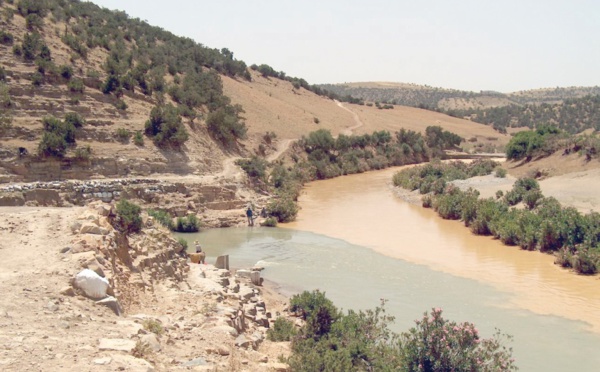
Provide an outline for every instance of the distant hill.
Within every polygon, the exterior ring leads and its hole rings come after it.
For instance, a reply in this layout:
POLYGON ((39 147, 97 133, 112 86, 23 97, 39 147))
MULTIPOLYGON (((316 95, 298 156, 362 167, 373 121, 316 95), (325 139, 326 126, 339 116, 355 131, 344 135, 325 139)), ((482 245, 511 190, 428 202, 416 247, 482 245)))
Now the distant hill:
POLYGON ((317 86, 341 96, 349 96, 366 101, 426 108, 434 110, 473 109, 506 106, 512 104, 522 105, 526 104, 559 103, 566 99, 579 98, 590 95, 600 95, 600 87, 585 87, 549 88, 528 90, 511 93, 504 93, 493 91, 484 91, 476 92, 442 88, 423 85, 401 83, 379 82, 358 82, 354 83, 334 84, 321 84, 317 86))
POLYGON ((598 104, 600 93, 600 87, 578 87, 535 89, 510 93, 503 93, 491 91, 472 92, 411 84, 375 82, 366 83, 324 84, 319 87, 340 95, 348 95, 361 100, 386 104, 394 104, 418 107, 441 112, 457 117, 466 118, 479 123, 491 125, 499 131, 506 132, 506 127, 532 127, 545 124, 555 125, 573 133, 590 128, 598 129, 600 125, 598 118, 600 114, 598 104))

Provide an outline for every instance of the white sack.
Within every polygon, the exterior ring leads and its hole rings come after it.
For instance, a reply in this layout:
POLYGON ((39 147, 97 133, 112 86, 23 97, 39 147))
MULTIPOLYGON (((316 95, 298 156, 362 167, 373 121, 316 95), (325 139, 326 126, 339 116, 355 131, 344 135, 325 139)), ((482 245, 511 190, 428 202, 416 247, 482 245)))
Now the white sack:
POLYGON ((99 299, 103 298, 107 296, 107 290, 109 286, 109 283, 107 279, 100 276, 92 270, 88 269, 85 269, 76 275, 74 282, 74 286, 84 291, 87 296, 94 299, 99 299))

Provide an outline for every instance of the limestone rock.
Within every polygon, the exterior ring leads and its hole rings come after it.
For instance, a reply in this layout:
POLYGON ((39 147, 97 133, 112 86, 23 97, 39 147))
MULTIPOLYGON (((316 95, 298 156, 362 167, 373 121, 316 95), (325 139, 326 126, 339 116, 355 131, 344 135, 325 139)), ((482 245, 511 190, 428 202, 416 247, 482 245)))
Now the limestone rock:
POLYGON ((229 270, 229 255, 220 255, 222 256, 218 256, 216 261, 215 266, 216 268, 221 269, 229 270))
POLYGON ((136 342, 131 340, 125 339, 115 339, 101 338, 99 341, 99 350, 103 350, 122 351, 129 353, 135 348, 136 342))
POLYGON ((123 312, 121 306, 116 298, 112 297, 113 296, 109 296, 101 300, 95 302, 97 303, 95 304, 102 305, 109 307, 117 316, 121 316, 123 312))
POLYGON ((161 351, 162 348, 160 342, 157 337, 155 333, 151 333, 141 336, 140 341, 144 343, 148 344, 153 351, 157 352, 161 351))
POLYGON ((189 361, 182 364, 183 367, 189 367, 204 366, 208 365, 208 364, 206 360, 202 358, 196 358, 194 359, 189 361))
POLYGON ((103 229, 99 226, 93 223, 89 222, 85 222, 81 224, 81 228, 79 229, 79 233, 84 234, 88 234, 103 235, 102 230, 106 231, 106 229, 103 229))

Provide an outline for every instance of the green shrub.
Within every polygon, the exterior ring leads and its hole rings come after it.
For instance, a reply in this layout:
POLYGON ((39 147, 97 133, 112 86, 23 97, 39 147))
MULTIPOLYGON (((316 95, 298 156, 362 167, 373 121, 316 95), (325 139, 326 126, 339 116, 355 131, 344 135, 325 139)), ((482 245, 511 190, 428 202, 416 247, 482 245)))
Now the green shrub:
POLYGON ((156 145, 160 147, 173 147, 177 148, 183 145, 188 138, 188 134, 184 127, 178 112, 177 108, 169 104, 165 106, 155 106, 151 111, 150 118, 145 125, 145 134, 152 138, 156 145))
POLYGON ((278 317, 275 321, 272 328, 267 329, 267 339, 274 342, 289 341, 298 333, 293 322, 286 318, 282 317, 278 317))
POLYGON ((512 348, 508 348, 502 345, 502 340, 512 338, 497 332, 493 338, 487 339, 481 339, 477 329, 472 323, 458 323, 442 318, 442 309, 432 309, 431 314, 425 313, 421 320, 416 321, 416 325, 407 332, 402 333, 400 355, 403 365, 400 371, 506 371, 517 370, 512 357, 512 348))
POLYGON ((178 217, 175 224, 174 231, 181 232, 195 232, 199 231, 200 225, 199 221, 196 215, 192 214, 185 217, 178 217))
POLYGON ((600 262, 600 256, 598 250, 598 248, 580 247, 575 254, 571 257, 571 264, 575 271, 580 274, 591 275, 598 273, 598 265, 600 262))
POLYGON ((188 244, 187 240, 183 238, 179 238, 178 241, 179 244, 183 247, 183 251, 186 252, 188 249, 188 244))
POLYGON ((298 208, 293 199, 288 195, 286 194, 273 199, 272 199, 267 206, 267 211, 269 215, 277 219, 278 222, 289 222, 294 221, 298 212, 298 208))
POLYGON ((70 80, 73 75, 73 70, 71 66, 66 65, 63 65, 59 66, 59 74, 64 78, 68 80, 69 78, 70 80))
POLYGON ((500 178, 505 178, 507 174, 507 171, 504 169, 500 167, 497 167, 495 170, 495 177, 500 178))
POLYGON ((127 199, 123 199, 117 203, 116 210, 116 228, 122 232, 127 233, 131 233, 140 232, 142 224, 141 212, 141 208, 137 205, 126 200, 127 199))
POLYGON ((63 157, 66 152, 67 144, 65 140, 62 136, 55 133, 49 132, 45 132, 42 136, 41 140, 38 146, 38 154, 43 157, 53 156, 54 157, 63 157))
POLYGON ((85 119, 81 117, 78 113, 72 112, 70 112, 66 114, 64 120, 66 124, 67 125, 71 125, 76 128, 81 128, 85 123, 85 119))
POLYGON ((267 170, 268 164, 266 160, 257 156, 253 155, 250 159, 240 159, 236 161, 236 164, 240 166, 246 173, 250 178, 256 179, 260 180, 265 181, 267 177, 267 170))
POLYGON ((91 157, 92 151, 90 145, 86 145, 86 146, 77 148, 76 147, 74 156, 75 160, 82 161, 89 161, 91 157))
POLYGON ((14 39, 13 35, 9 32, 1 30, 0 31, 0 44, 7 45, 13 45, 14 39))
POLYGON ((175 226, 173 222, 173 219, 169 212, 168 212, 164 210, 159 210, 149 209, 147 212, 149 216, 153 217, 154 219, 162 225, 170 229, 170 230, 174 230, 175 226))
POLYGON ((144 139, 142 134, 141 131, 136 131, 134 135, 134 144, 137 146, 144 146, 144 139))
POLYGON ((127 110, 128 106, 124 100, 120 99, 118 99, 115 104, 115 106, 117 109, 122 111, 127 110))
POLYGON ((38 70, 30 75, 30 78, 32 85, 37 86, 41 86, 43 83, 44 85, 44 77, 38 70))
POLYGON ((116 137, 120 142, 127 143, 130 139, 132 135, 130 131, 124 128, 118 128, 116 132, 116 137))
POLYGON ((246 139, 247 128, 240 115, 244 112, 240 105, 227 105, 218 108, 214 111, 209 113, 206 119, 207 127, 210 134, 213 138, 221 143, 226 147, 231 147, 235 145, 238 139, 246 139))
POLYGON ((84 83, 83 80, 79 79, 71 79, 67 84, 67 86, 70 92, 77 93, 83 93, 85 89, 84 83))
POLYGON ((261 224, 261 226, 270 227, 276 227, 277 225, 277 219, 273 217, 267 217, 261 224))

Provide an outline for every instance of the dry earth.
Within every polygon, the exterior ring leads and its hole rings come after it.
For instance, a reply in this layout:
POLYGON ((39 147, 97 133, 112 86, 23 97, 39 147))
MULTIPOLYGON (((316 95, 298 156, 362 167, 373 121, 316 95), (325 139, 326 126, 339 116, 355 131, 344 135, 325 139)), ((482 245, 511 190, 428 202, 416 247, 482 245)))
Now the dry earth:
MULTIPOLYGON (((252 371, 285 370, 285 366, 277 362, 278 357, 289 353, 286 343, 274 344, 263 340, 266 329, 253 323, 252 311, 266 302, 266 311, 274 316, 284 310, 287 301, 274 290, 275 285, 258 287, 230 276, 226 270, 217 270, 211 265, 188 264, 186 280, 178 280, 178 275, 162 277, 158 270, 147 268, 132 276, 128 282, 117 287, 125 312, 120 318, 110 308, 95 304, 94 300, 73 293, 70 279, 84 267, 107 269, 108 263, 101 259, 103 248, 81 247, 81 240, 104 242, 111 234, 102 236, 81 233, 72 228, 75 221, 86 223, 93 219, 93 213, 86 207, 57 208, 3 207, 0 211, 0 278, 0 368, 5 371, 112 371, 116 370, 143 371, 159 370, 252 371), (146 329, 145 322, 159 324, 162 331, 158 336, 146 329), (231 323, 245 321, 245 331, 241 337, 231 323), (246 311, 245 316, 234 316, 240 311, 246 311), (245 345, 239 338, 247 337, 245 345), (222 286, 224 278, 229 286, 222 286), (141 275, 137 282, 132 278, 141 275)), ((142 251, 152 249, 146 238, 163 235, 154 226, 129 242, 142 240, 142 251)), ((111 229, 100 221, 100 228, 111 229)))

